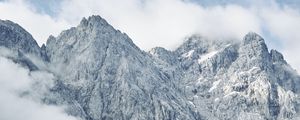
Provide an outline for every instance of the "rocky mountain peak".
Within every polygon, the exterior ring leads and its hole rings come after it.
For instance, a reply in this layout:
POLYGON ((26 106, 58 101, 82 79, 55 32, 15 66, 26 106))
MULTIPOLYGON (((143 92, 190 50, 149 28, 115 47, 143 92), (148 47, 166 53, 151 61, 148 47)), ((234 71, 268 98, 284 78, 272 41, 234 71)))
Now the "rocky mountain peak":
POLYGON ((157 58, 166 62, 169 64, 175 64, 177 61, 177 57, 174 53, 174 52, 164 49, 166 48, 158 47, 154 47, 156 48, 152 48, 149 52, 149 54, 156 58, 157 58))
POLYGON ((17 24, 7 20, 6 21, 0 20, 0 46, 2 46, 8 48, 12 50, 18 51, 26 53, 34 54, 38 56, 40 56, 40 49, 37 43, 31 35, 23 28, 17 24))
MULTIPOLYGON (((55 56, 59 58, 64 58, 68 59, 74 55, 81 53, 81 54, 85 53, 94 58, 101 59, 101 53, 105 51, 110 47, 114 47, 116 51, 116 49, 123 49, 131 47, 135 49, 140 50, 132 41, 127 35, 117 30, 107 23, 104 19, 99 16, 92 16, 87 18, 83 18, 79 25, 77 27, 73 27, 69 29, 64 31, 57 37, 49 36, 47 43, 47 50, 48 56, 55 56), (68 53, 68 56, 63 54, 68 53), (60 57, 57 56, 64 56, 60 57)), ((62 61, 68 61, 67 59, 62 61)))
POLYGON ((243 45, 250 44, 254 42, 257 43, 264 43, 264 40, 261 36, 254 32, 250 32, 248 33, 244 36, 243 41, 242 40, 243 45))
POLYGON ((239 57, 236 62, 242 69, 250 69, 254 66, 258 67, 262 69, 269 69, 271 62, 271 57, 270 57, 268 49, 263 38, 257 34, 252 32, 248 32, 250 33, 246 34, 241 43, 239 47, 239 57))
POLYGON ((287 63, 284 59, 283 55, 279 52, 276 50, 272 49, 270 52, 270 53, 273 63, 277 62, 281 62, 282 63, 287 64, 287 63))
POLYGON ((268 49, 266 44, 264 40, 261 36, 256 33, 252 32, 249 32, 249 33, 245 35, 241 44, 241 50, 244 50, 244 52, 248 52, 250 58, 251 57, 263 55, 262 57, 267 57, 265 56, 264 55, 268 54, 268 49))
MULTIPOLYGON (((241 42, 232 41, 212 40, 196 35, 187 38, 185 42, 175 51, 170 51, 158 46, 147 53, 139 49, 126 34, 115 29, 99 16, 92 16, 88 18, 83 18, 79 25, 64 31, 57 37, 51 36, 47 39, 47 44, 39 48, 30 34, 18 26, 8 21, 0 21, 0 45, 14 50, 23 51, 31 53, 35 51, 44 56, 41 60, 48 66, 39 70, 52 72, 55 81, 54 85, 43 99, 47 103, 66 106, 66 111, 71 115, 77 116, 84 120, 117 119, 183 119, 194 120, 205 119, 209 120, 222 119, 268 119, 273 120, 290 119, 299 113, 299 99, 298 95, 300 88, 298 84, 300 79, 299 75, 293 72, 289 65, 281 64, 284 60, 283 55, 274 49, 269 52, 263 38, 255 33, 248 33, 241 42)), ((31 58, 22 58, 23 54, 19 52, 19 57, 16 62, 20 61, 31 70, 38 69, 35 63, 31 62, 31 58)))
POLYGON ((112 26, 110 25, 109 25, 107 21, 100 16, 98 15, 94 15, 92 16, 91 16, 87 18, 83 18, 80 23, 79 26, 82 27, 89 27, 87 28, 95 27, 108 26, 112 26))
POLYGON ((54 43, 56 38, 52 35, 50 35, 47 40, 46 45, 48 45, 54 43))
POLYGON ((160 47, 154 47, 156 48, 152 48, 149 52, 151 55, 158 56, 163 55, 168 53, 169 51, 164 48, 160 47))
POLYGON ((186 38, 186 40, 182 45, 178 47, 175 51, 177 54, 183 54, 189 51, 197 49, 196 51, 200 52, 198 53, 203 53, 207 51, 207 50, 210 46, 210 43, 211 41, 199 35, 193 35, 190 37, 186 38))

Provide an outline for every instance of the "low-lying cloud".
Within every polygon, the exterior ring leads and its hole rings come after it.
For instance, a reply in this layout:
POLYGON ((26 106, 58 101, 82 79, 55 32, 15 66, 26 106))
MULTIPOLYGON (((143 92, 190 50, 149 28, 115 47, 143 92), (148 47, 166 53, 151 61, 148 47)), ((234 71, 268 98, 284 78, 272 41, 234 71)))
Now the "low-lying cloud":
POLYGON ((46 72, 37 71, 35 72, 31 72, 27 69, 24 68, 8 59, 4 57, 0 56, 0 115, 0 119, 3 120, 76 120, 74 117, 67 115, 64 111, 63 107, 54 106, 50 105, 43 104, 38 101, 39 94, 41 94, 47 90, 47 86, 51 85, 51 83, 53 76, 46 72), (30 91, 32 88, 32 84, 37 82, 42 82, 36 87, 40 88, 34 96, 28 97, 21 97, 21 93, 26 91, 30 91))

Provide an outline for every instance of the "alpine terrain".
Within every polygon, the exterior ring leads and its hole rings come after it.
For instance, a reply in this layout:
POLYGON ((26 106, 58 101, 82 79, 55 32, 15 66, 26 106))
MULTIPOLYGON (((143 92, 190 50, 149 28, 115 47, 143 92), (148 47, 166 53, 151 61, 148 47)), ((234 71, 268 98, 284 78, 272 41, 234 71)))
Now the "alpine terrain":
POLYGON ((62 32, 56 37, 50 35, 45 46, 39 47, 33 37, 20 26, 10 21, 0 21, 0 55, 27 69, 31 72, 40 71, 47 72, 53 76, 53 86, 47 88, 47 92, 38 93, 41 84, 32 84, 33 90, 24 91, 21 93, 23 97, 41 94, 38 100, 44 104, 66 106, 65 112, 82 120, 103 120, 122 119, 127 120, 131 119, 148 120, 246 120, 300 120, 300 76, 285 60, 282 54, 275 50, 268 50, 263 38, 252 32, 246 34, 242 40, 211 40, 196 34, 186 38, 183 44, 176 49, 172 51, 159 47, 154 48, 146 52, 137 47, 127 35, 116 29, 98 15, 87 18, 83 18, 79 25, 62 32))

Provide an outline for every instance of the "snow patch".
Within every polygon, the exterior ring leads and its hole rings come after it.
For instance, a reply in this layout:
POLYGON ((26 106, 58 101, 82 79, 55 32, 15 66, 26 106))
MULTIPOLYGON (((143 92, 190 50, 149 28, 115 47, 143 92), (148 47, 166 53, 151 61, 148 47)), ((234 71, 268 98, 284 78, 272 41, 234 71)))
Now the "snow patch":
POLYGON ((182 57, 186 58, 191 57, 191 56, 194 52, 194 50, 190 50, 190 51, 181 55, 182 57))
POLYGON ((231 92, 225 95, 223 98, 226 98, 230 96, 237 95, 239 93, 235 91, 234 91, 232 92, 231 92))
POLYGON ((215 101, 216 102, 220 101, 220 98, 215 98, 214 102, 215 101))
POLYGON ((204 82, 208 80, 203 78, 205 77, 201 76, 197 79, 196 85, 199 85, 204 82))
POLYGON ((192 106, 193 104, 193 107, 196 107, 194 103, 192 101, 188 101, 188 104, 189 102, 192 106))
POLYGON ((209 92, 211 92, 215 89, 216 89, 219 84, 221 81, 222 80, 218 80, 212 83, 214 84, 212 86, 209 90, 209 92))
POLYGON ((201 56, 200 55, 200 59, 198 59, 198 62, 199 64, 208 59, 212 57, 218 53, 218 51, 214 51, 210 52, 201 56))
POLYGON ((196 98, 200 97, 197 95, 192 96, 195 98, 196 98))
POLYGON ((258 67, 254 67, 246 71, 242 71, 238 73, 238 76, 251 76, 249 75, 258 73, 260 69, 258 67))

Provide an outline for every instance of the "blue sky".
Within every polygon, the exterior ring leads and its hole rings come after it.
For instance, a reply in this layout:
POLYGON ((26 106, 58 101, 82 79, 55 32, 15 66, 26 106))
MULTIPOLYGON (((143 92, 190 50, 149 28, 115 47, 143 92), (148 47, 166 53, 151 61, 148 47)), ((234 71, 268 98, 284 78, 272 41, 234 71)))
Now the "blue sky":
MULTIPOLYGON (((202 6, 208 7, 220 5, 224 5, 235 4, 240 5, 246 7, 248 7, 252 5, 265 4, 272 4, 270 3, 275 1, 272 0, 187 0, 185 1, 194 2, 202 6), (252 2, 255 1, 257 2, 252 2)), ((28 0, 26 1, 38 10, 36 11, 47 14, 51 16, 55 16, 59 11, 63 0, 28 0)), ((300 0, 275 0, 276 4, 277 2, 281 7, 286 6, 288 6, 296 9, 300 9, 300 0)), ((0 0, 0 1, 4 1, 5 0, 0 0)))
POLYGON ((31 33, 41 46, 46 41, 49 35, 57 36, 61 31, 77 25, 82 18, 95 14, 100 15, 116 28, 127 33, 140 48, 144 50, 148 50, 156 46, 160 46, 172 50, 181 43, 185 37, 194 34, 199 34, 212 39, 236 39, 240 40, 248 31, 256 32, 265 38, 269 48, 273 48, 283 52, 289 62, 300 71, 300 57, 294 57, 298 56, 300 37, 299 31, 300 27, 300 0, 120 0, 41 0, 0 0, 0 19, 8 19, 18 23, 31 33))
MULTIPOLYGON (((233 5, 239 5, 244 7, 259 6, 267 6, 275 2, 277 3, 279 7, 286 7, 286 6, 299 10, 300 8, 300 0, 182 0, 184 1, 197 3, 199 5, 205 7, 210 7, 222 5, 223 6, 235 4, 233 5)), ((35 9, 36 9, 36 12, 49 15, 53 17, 56 17, 59 13, 61 9, 61 3, 67 0, 24 0, 28 3, 35 9)), ((6 1, 4 0, 0 0, 1 1, 6 1)), ((142 1, 144 0, 139 0, 142 1)))
POLYGON ((31 4, 31 5, 38 10, 36 11, 42 13, 47 14, 54 17, 57 13, 58 15, 58 13, 60 9, 62 0, 27 0, 27 2, 31 4))

